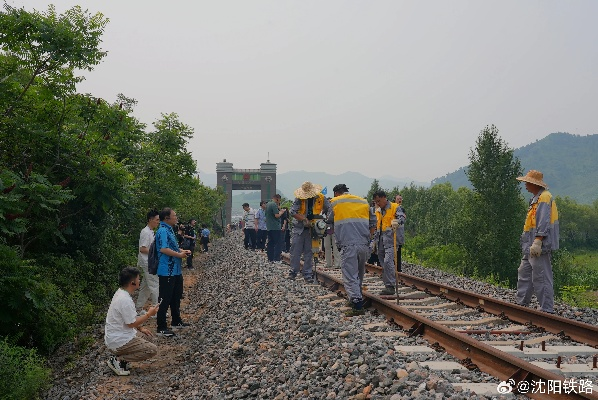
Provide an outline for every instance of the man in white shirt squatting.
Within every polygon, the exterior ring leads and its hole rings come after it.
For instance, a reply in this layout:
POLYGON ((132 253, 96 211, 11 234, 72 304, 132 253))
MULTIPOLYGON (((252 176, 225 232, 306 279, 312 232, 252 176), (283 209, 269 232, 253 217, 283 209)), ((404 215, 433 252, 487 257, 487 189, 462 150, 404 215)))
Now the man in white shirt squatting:
POLYGON ((105 343, 107 347, 114 355, 106 362, 116 375, 125 376, 130 374, 128 363, 145 360, 153 357, 157 354, 158 350, 156 345, 143 338, 141 334, 152 338, 152 333, 146 328, 140 326, 158 312, 159 304, 154 305, 148 309, 147 313, 141 316, 137 315, 132 295, 140 285, 140 272, 137 268, 126 267, 119 273, 119 289, 115 292, 106 316, 105 333, 105 343))

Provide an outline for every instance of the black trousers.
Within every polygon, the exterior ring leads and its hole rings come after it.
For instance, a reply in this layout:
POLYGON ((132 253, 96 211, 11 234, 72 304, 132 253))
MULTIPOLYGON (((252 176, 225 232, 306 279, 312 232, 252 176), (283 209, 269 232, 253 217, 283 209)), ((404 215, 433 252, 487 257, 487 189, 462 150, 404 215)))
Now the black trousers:
POLYGON ((284 232, 284 250, 285 252, 289 252, 290 251, 291 243, 290 244, 291 234, 290 229, 286 228, 284 232))
POLYGON ((268 239, 267 254, 268 261, 272 262, 275 261, 280 261, 281 248, 282 240, 282 232, 279 230, 267 230, 268 239))
POLYGON ((253 250, 257 249, 256 248, 257 240, 256 236, 256 231, 252 228, 247 228, 249 229, 244 229, 244 235, 245 233, 244 241, 244 245, 245 249, 249 248, 249 247, 253 250))
POLYGON ((171 324, 177 324, 181 322, 180 311, 180 305, 183 292, 183 275, 175 275, 173 276, 159 276, 159 301, 162 300, 157 315, 157 329, 158 331, 167 329, 166 315, 168 308, 170 308, 171 314, 171 324))
POLYGON ((208 249, 209 237, 201 237, 201 243, 203 248, 203 252, 208 252, 208 249))
POLYGON ((257 233, 257 243, 256 248, 262 250, 264 250, 266 245, 267 233, 269 231, 259 229, 257 233))
POLYGON ((195 241, 191 240, 191 243, 188 249, 189 251, 190 249, 191 253, 186 260, 188 269, 193 267, 192 263, 193 259, 193 255, 195 246, 195 241))

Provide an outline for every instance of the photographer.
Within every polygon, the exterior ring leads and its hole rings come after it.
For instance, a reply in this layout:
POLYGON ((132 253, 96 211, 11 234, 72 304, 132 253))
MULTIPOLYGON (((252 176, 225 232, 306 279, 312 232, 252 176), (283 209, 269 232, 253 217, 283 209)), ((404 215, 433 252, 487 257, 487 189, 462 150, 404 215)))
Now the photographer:
POLYGON ((177 225, 178 219, 175 211, 169 208, 165 208, 159 213, 160 221, 160 226, 156 234, 156 249, 159 255, 159 260, 157 273, 159 280, 159 296, 162 300, 160 306, 157 316, 157 328, 158 334, 168 337, 174 336, 174 332, 167 328, 166 314, 170 307, 172 320, 171 326, 174 328, 182 328, 190 325, 181 321, 180 310, 180 305, 183 292, 182 259, 188 258, 189 250, 181 250, 177 242, 173 229, 177 225))
POLYGON ((153 336, 149 330, 140 326, 158 312, 159 304, 154 305, 148 309, 147 313, 138 317, 132 297, 135 291, 140 285, 140 272, 137 268, 127 267, 119 273, 119 289, 115 292, 108 310, 105 323, 105 343, 107 347, 114 355, 106 362, 110 368, 116 375, 125 376, 130 374, 128 363, 145 360, 154 357, 157 353, 157 346, 141 337, 136 328, 139 328, 139 332, 149 337, 153 336))

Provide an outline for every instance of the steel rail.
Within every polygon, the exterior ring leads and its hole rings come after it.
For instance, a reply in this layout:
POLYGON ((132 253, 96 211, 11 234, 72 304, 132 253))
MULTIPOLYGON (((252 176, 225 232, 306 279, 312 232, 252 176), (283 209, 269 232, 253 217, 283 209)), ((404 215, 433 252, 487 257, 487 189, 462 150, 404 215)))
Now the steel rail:
MULTIPOLYGON (((432 343, 437 343, 453 356, 460 359, 465 366, 471 369, 478 368, 482 371, 500 379, 506 381, 513 378, 516 388, 523 380, 529 384, 543 382, 546 388, 548 381, 563 381, 563 376, 545 370, 519 358, 496 349, 491 346, 476 340, 465 334, 459 333, 413 312, 379 296, 364 291, 363 296, 367 306, 372 307, 399 325, 403 329, 408 326, 409 336, 420 335, 432 343)), ((598 399, 598 393, 529 393, 522 393, 531 398, 544 399, 598 399)), ((319 270, 316 278, 331 290, 345 292, 342 281, 319 270)))
MULTIPOLYGON (((515 382, 515 394, 519 384, 524 381, 530 384, 543 382, 546 388, 548 381, 559 381, 563 384, 563 377, 554 373, 545 370, 530 363, 508 354, 476 340, 465 334, 459 333, 378 296, 370 293, 365 290, 363 294, 367 307, 372 307, 396 323, 402 328, 408 326, 409 336, 421 335, 430 342, 437 343, 453 356, 460 359, 465 366, 472 369, 477 368, 484 372, 504 381, 511 379, 515 382)), ((589 393, 524 393, 527 397, 541 399, 593 399, 598 400, 598 393, 589 393)), ((315 278, 330 290, 339 291, 346 293, 342 281, 317 269, 314 264, 315 278)), ((290 254, 283 254, 283 258, 290 263, 290 254)))
MULTIPOLYGON (((402 283, 407 286, 414 286, 419 290, 457 302, 462 302, 463 304, 500 317, 505 317, 514 322, 530 326, 541 327, 547 331, 598 348, 598 326, 592 325, 525 307, 486 296, 403 273, 399 273, 399 277, 402 283)), ((366 267, 370 272, 381 273, 381 268, 368 264, 366 267)))

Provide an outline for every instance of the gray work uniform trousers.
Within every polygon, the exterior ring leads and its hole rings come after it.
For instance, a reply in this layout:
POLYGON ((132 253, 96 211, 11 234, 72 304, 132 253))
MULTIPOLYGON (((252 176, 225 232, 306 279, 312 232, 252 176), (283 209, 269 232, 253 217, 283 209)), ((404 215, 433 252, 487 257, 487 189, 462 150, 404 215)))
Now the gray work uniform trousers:
POLYGON ((525 306, 529 305, 534 292, 540 305, 542 311, 553 313, 554 292, 553 285, 553 275, 551 263, 551 252, 541 254, 539 257, 533 257, 526 255, 523 256, 521 263, 518 269, 518 276, 516 300, 518 304, 525 306))
POLYGON ((396 283, 395 266, 394 262, 395 258, 395 253, 394 246, 391 239, 390 243, 385 243, 386 238, 382 238, 378 243, 378 255, 379 261, 383 269, 382 280, 385 286, 395 288, 396 283))
POLYGON ((340 256, 336 244, 335 236, 333 232, 332 234, 325 235, 323 239, 324 241, 325 257, 326 267, 340 267, 340 256))
POLYGON ((362 300, 362 286, 365 269, 365 265, 370 253, 369 246, 366 244, 360 245, 356 244, 354 245, 350 245, 342 246, 340 250, 341 269, 343 280, 343 284, 350 300, 355 303, 362 300))
POLYGON ((303 270, 303 275, 305 279, 313 279, 313 257, 311 240, 311 233, 310 229, 305 229, 300 233, 293 232, 290 254, 291 258, 291 267, 290 274, 295 276, 299 273, 301 265, 300 263, 302 253, 304 258, 303 270))

